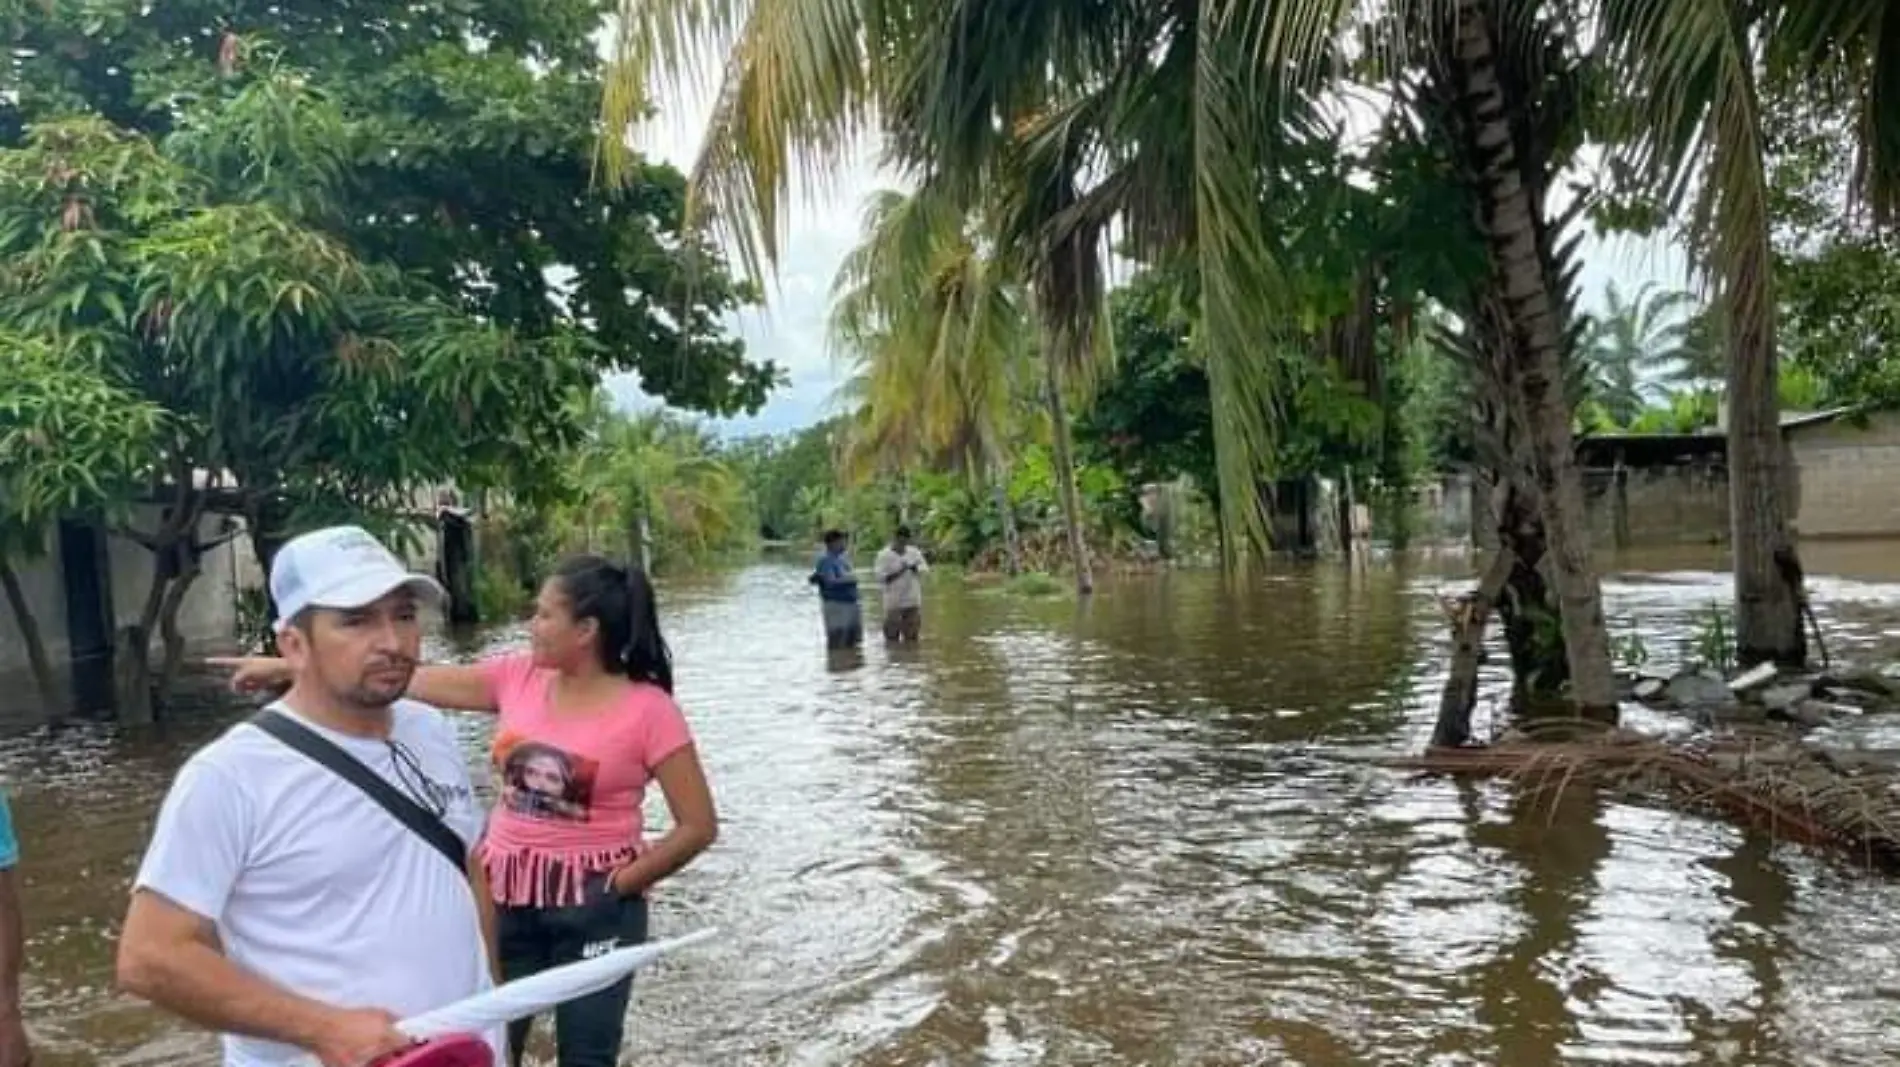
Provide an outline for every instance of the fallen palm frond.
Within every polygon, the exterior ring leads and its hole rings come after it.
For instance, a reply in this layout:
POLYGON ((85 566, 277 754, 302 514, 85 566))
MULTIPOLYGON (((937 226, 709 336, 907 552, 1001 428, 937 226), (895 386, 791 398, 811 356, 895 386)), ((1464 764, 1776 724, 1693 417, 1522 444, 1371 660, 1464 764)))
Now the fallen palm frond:
POLYGON ((1596 739, 1550 742, 1510 741, 1487 747, 1427 749, 1422 755, 1385 760, 1387 766, 1424 773, 1509 778, 1543 791, 1559 792, 1573 784, 1588 783, 1629 791, 1643 797, 1666 796, 1693 809, 1717 812, 1781 840, 1836 852, 1867 868, 1900 875, 1900 777, 1890 769, 1859 773, 1826 752, 1781 737, 1732 734, 1688 744, 1667 742, 1622 731, 1605 731, 1596 739))

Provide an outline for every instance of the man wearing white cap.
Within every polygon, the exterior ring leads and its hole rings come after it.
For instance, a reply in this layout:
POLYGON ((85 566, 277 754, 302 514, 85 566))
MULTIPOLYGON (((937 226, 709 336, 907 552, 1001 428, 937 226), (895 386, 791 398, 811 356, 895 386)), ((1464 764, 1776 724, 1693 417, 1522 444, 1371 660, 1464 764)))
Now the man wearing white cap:
MULTIPOLYGON (((483 824, 464 759, 445 719, 436 710, 403 698, 421 653, 420 606, 441 604, 444 592, 432 578, 410 572, 388 549, 362 529, 338 526, 305 534, 282 546, 270 571, 280 649, 295 677, 282 699, 201 749, 183 766, 165 799, 140 870, 119 945, 118 976, 124 989, 223 1035, 226 1067, 278 1067, 318 1059, 327 1067, 360 1067, 410 1044, 392 1023, 486 990, 493 981, 484 936, 486 892, 471 884, 466 858, 483 824)), ((500 1032, 484 1036, 501 1063, 507 1050, 500 1032)))

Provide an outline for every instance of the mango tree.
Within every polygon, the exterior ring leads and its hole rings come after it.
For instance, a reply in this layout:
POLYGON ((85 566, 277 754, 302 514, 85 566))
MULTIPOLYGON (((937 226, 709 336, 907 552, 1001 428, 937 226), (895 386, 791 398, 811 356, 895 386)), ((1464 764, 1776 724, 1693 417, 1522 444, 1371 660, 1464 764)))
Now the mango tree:
MULTIPOLYGON (((670 167, 632 160, 627 182, 608 190, 590 182, 600 84, 597 0, 555 0, 526 7, 503 0, 372 0, 340 6, 217 0, 180 0, 163 5, 23 5, 11 13, 14 49, 0 62, 0 142, 18 146, 32 124, 88 113, 147 136, 212 181, 227 201, 268 203, 379 272, 373 285, 394 299, 379 311, 352 311, 349 390, 375 379, 373 410, 432 404, 425 416, 481 427, 480 443, 517 457, 559 445, 574 435, 536 399, 511 418, 487 418, 507 378, 471 383, 468 409, 415 391, 408 378, 375 361, 388 334, 429 335, 432 366, 447 374, 472 344, 489 367, 529 360, 542 345, 560 350, 557 378, 580 362, 591 376, 627 371, 671 406, 726 415, 756 411, 784 375, 772 362, 751 359, 726 325, 731 312, 753 299, 750 289, 734 282, 710 242, 681 226, 685 182, 670 167), (196 132, 181 128, 180 101, 220 117, 196 132), (294 76, 299 94, 260 93, 256 86, 294 76)), ((348 452, 297 433, 330 463, 295 476, 261 461, 243 476, 247 494, 213 493, 213 505, 245 511, 259 558, 267 563, 284 534, 307 521, 352 510, 369 485, 391 485, 410 448, 466 443, 455 432, 424 444, 392 443, 373 418, 346 400, 328 409, 368 427, 348 452)), ((474 457, 454 473, 464 483, 510 479, 514 498, 557 483, 537 470, 507 473, 474 457)), ((308 377, 274 383, 288 397, 329 381, 308 377)))
POLYGON ((62 518, 118 519, 126 512, 138 489, 138 477, 159 453, 165 427, 164 411, 114 381, 82 358, 43 339, 0 330, 0 585, 23 643, 42 706, 55 718, 64 711, 67 692, 56 677, 45 634, 22 585, 18 565, 45 557, 48 531, 62 518))
POLYGON ((120 713, 135 719, 150 717, 152 695, 168 686, 184 650, 176 618, 209 544, 200 533, 206 515, 222 510, 256 516, 263 501, 291 501, 302 511, 358 514, 397 509, 421 486, 456 478, 474 482, 527 475, 546 452, 572 439, 560 411, 571 392, 593 380, 584 340, 566 333, 530 340, 472 315, 391 264, 363 261, 341 240, 304 222, 296 212, 323 201, 329 161, 352 148, 347 138, 328 142, 309 131, 344 130, 343 121, 289 72, 256 78, 225 99, 184 108, 163 144, 89 117, 31 129, 24 148, 0 152, 0 243, 8 262, 3 318, 38 337, 65 338, 166 414, 173 431, 150 465, 150 496, 163 507, 155 520, 123 525, 118 532, 154 553, 154 578, 121 650, 120 713), (165 658, 154 675, 146 651, 162 636, 165 658), (246 185, 235 178, 276 177, 278 186, 246 185), (262 115, 280 115, 283 127, 258 126, 262 115))

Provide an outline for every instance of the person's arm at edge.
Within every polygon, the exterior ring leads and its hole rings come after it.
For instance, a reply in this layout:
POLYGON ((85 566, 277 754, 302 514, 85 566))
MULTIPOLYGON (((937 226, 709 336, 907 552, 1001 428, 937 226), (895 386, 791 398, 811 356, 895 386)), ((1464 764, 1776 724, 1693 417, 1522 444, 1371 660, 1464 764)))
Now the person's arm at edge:
POLYGON ((677 748, 654 768, 653 776, 660 784, 673 819, 673 828, 648 850, 614 872, 612 882, 614 890, 624 896, 638 895, 682 868, 717 840, 718 822, 714 801, 694 744, 689 742, 677 748))
POLYGON ((308 1049, 319 1043, 334 1020, 335 1008, 287 992, 237 966, 222 953, 212 922, 149 889, 136 889, 121 935, 117 960, 117 982, 122 989, 208 1029, 265 1039, 308 1049))
POLYGON ((0 797, 0 818, 4 819, 4 839, 0 839, 0 1026, 15 1028, 22 1026, 21 984, 24 967, 24 926, 20 899, 18 870, 19 850, 6 797, 0 797))
POLYGON ((24 933, 18 886, 17 867, 10 865, 0 871, 0 1017, 17 1018, 21 1012, 21 979, 24 962, 24 933))

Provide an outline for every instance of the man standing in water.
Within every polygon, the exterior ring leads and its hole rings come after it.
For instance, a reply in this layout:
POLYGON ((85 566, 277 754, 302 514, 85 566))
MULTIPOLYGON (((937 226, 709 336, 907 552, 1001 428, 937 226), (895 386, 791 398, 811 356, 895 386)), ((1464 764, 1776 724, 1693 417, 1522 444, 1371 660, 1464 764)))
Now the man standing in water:
POLYGON ((862 617, 857 579, 847 554, 848 538, 842 531, 832 529, 824 534, 825 552, 818 558, 809 581, 818 587, 828 650, 855 648, 862 644, 862 617))
MULTIPOLYGON (((484 941, 486 891, 471 884, 466 856, 483 826, 463 755, 441 713, 403 699, 420 655, 419 603, 441 604, 444 592, 433 579, 409 572, 390 551, 361 529, 343 526, 309 533, 284 544, 271 567, 279 646, 294 678, 290 690, 255 720, 232 727, 185 763, 165 799, 136 883, 119 945, 118 978, 125 990, 223 1035, 226 1067, 288 1067, 312 1053, 327 1067, 360 1067, 412 1044, 393 1022, 462 999, 492 986, 490 956, 484 941)), ((505 1035, 483 1035, 504 1063, 505 1035)))
POLYGON ((911 532, 908 526, 899 525, 889 545, 879 551, 874 564, 874 569, 883 587, 883 631, 886 642, 908 641, 916 642, 920 637, 922 594, 922 574, 930 569, 923 555, 911 542, 911 532))

